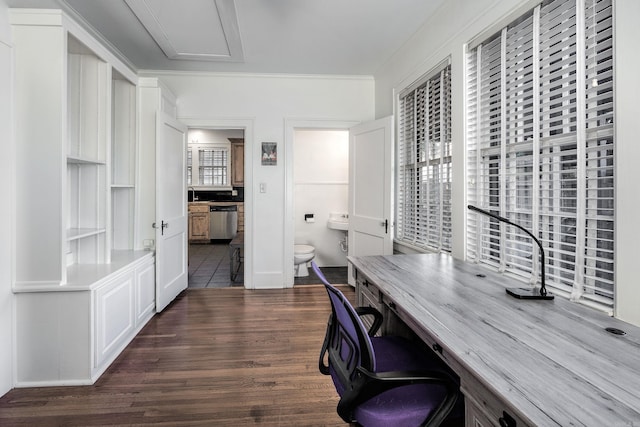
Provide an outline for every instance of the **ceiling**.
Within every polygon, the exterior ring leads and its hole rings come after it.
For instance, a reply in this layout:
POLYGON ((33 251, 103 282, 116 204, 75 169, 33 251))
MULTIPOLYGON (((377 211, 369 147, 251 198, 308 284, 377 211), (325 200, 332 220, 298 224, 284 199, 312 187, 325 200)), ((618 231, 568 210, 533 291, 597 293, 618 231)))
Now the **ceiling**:
POLYGON ((356 75, 371 75, 405 43, 445 0, 127 0, 6 0, 9 7, 46 7, 61 8, 82 20, 116 51, 135 71, 155 70, 263 73, 356 75))

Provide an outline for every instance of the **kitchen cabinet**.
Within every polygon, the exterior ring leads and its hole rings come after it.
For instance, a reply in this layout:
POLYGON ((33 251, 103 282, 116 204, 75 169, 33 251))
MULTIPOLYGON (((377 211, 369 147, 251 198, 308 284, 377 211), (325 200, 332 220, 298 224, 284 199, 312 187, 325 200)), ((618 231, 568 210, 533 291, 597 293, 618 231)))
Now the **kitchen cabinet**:
POLYGON ((231 142, 231 185, 235 187, 244 187, 244 138, 228 138, 231 142))
POLYGON ((15 89, 16 186, 15 223, 15 279, 13 290, 16 295, 16 386, 90 384, 97 378, 154 313, 155 307, 149 296, 155 295, 154 253, 135 249, 136 187, 137 119, 137 75, 61 10, 10 9, 9 16, 13 37, 15 89), (45 209, 33 209, 34 197, 45 209))
POLYGON ((210 238, 209 234, 210 224, 209 204, 195 204, 191 203, 189 206, 189 242, 209 242, 210 238))
POLYGON ((237 207, 238 217, 238 226, 237 230, 239 234, 244 232, 244 203, 240 202, 241 203, 236 203, 237 207))
POLYGON ((237 207, 237 217, 238 219, 237 232, 240 233, 244 232, 244 203, 240 202, 192 202, 188 204, 189 218, 189 243, 210 242, 209 228, 210 226, 210 214, 209 209, 210 205, 221 206, 226 206, 233 205, 237 207))

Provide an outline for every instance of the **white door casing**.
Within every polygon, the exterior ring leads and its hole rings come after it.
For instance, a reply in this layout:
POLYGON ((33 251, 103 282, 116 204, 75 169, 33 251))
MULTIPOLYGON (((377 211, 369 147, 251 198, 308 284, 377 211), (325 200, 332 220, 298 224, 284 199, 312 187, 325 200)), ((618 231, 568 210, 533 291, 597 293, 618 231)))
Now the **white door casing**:
POLYGON ((187 128, 183 125, 164 113, 158 113, 156 120, 157 127, 156 158, 156 312, 161 312, 183 290, 187 288, 188 282, 187 258, 188 242, 187 222, 188 218, 186 188, 186 156, 187 128))
MULTIPOLYGON (((392 185, 392 170, 393 160, 392 156, 393 138, 393 115, 371 122, 364 123, 350 128, 349 147, 349 209, 348 252, 349 256, 386 255, 392 254, 393 250, 392 209, 391 199, 392 185)), ((351 265, 349 265, 349 281, 352 282, 351 265)))

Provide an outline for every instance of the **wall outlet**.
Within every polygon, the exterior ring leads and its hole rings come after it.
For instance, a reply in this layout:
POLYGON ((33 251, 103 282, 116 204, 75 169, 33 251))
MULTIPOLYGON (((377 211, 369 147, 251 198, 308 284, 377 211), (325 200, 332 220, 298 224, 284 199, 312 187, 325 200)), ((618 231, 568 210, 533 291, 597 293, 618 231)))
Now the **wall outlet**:
POLYGON ((145 250, 152 250, 154 247, 154 239, 144 239, 143 241, 143 245, 145 250))

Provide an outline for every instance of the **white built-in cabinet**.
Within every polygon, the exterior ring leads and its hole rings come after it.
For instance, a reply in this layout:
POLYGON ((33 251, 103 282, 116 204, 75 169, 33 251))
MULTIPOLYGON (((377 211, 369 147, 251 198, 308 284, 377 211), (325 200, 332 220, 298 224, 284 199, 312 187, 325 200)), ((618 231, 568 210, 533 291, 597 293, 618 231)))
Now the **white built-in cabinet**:
POLYGON ((138 155, 137 92, 137 75, 63 12, 58 10, 12 9, 10 13, 14 43, 15 85, 16 178, 15 279, 13 288, 16 298, 16 386, 93 383, 155 313, 155 282, 154 255, 152 251, 136 250, 137 170, 138 155))

